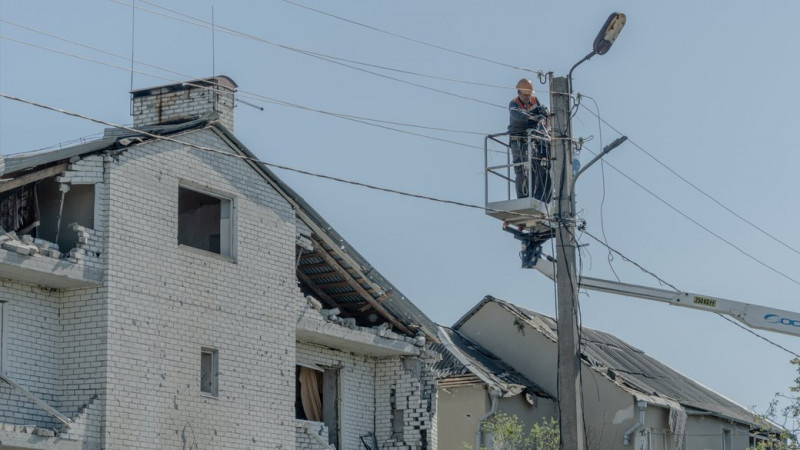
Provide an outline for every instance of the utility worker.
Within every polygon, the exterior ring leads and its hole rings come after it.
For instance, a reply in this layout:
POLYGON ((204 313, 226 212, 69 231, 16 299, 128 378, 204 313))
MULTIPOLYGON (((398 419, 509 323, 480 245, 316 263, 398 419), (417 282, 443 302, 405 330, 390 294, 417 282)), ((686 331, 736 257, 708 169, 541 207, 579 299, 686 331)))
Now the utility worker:
MULTIPOLYGON (((530 197, 531 193, 528 187, 526 169, 521 163, 528 163, 528 144, 527 137, 528 131, 537 129, 540 125, 546 124, 547 110, 538 100, 534 94, 533 85, 530 80, 523 78, 516 84, 517 96, 509 104, 510 121, 508 128, 510 135, 510 145, 513 159, 515 176, 515 185, 517 198, 530 197)), ((533 151, 532 167, 534 188, 533 197, 549 203, 551 193, 550 189, 549 162, 548 157, 549 145, 540 139, 532 139, 533 151)))

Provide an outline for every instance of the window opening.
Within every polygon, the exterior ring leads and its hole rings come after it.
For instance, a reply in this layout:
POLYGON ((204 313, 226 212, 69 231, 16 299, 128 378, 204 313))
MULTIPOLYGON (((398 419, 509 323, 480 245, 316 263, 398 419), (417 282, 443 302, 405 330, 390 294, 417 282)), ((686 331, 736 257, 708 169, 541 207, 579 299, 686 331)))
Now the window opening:
POLYGON ((52 178, 38 183, 39 203, 41 214, 41 223, 37 230, 36 237, 58 244, 60 252, 66 253, 75 248, 78 240, 78 234, 69 224, 76 223, 90 229, 94 229, 95 189, 94 184, 78 185, 65 185, 70 189, 63 196, 63 208, 61 204, 62 196, 61 185, 52 178), (61 218, 59 222, 59 214, 61 214, 61 218))
POLYGON ((180 186, 178 202, 178 243, 199 249, 227 256, 232 256, 232 245, 231 200, 180 186))
POLYGON ((202 392, 216 397, 218 394, 218 350, 210 348, 202 348, 200 365, 201 373, 200 387, 202 392))
POLYGON ((321 371, 297 365, 296 370, 296 419, 324 422, 328 430, 328 442, 338 447, 339 407, 338 393, 339 389, 339 371, 335 367, 321 371))

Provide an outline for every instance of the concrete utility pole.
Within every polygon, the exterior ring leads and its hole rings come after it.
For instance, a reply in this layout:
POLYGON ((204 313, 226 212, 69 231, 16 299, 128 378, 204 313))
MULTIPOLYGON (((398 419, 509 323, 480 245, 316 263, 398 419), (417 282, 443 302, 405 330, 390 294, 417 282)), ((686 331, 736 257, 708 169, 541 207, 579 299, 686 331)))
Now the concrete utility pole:
POLYGON ((585 450, 587 445, 584 425, 582 387, 580 373, 581 369, 578 312, 578 274, 576 270, 575 204, 572 163, 573 159, 570 105, 572 94, 572 73, 576 67, 593 56, 605 54, 610 48, 627 20, 624 14, 612 13, 595 39, 592 51, 571 68, 567 77, 550 78, 551 94, 551 106, 553 110, 552 137, 551 147, 555 158, 553 188, 557 204, 556 217, 556 279, 558 324, 558 399, 560 423, 561 448, 567 450, 585 450))
POLYGON ((573 187, 571 125, 570 110, 571 86, 570 79, 563 77, 551 78, 551 104, 554 116, 552 126, 553 138, 552 148, 555 156, 554 169, 554 194, 557 205, 556 253, 558 333, 558 402, 560 414, 560 431, 562 448, 569 450, 583 450, 587 447, 584 431, 583 404, 580 373, 581 367, 579 350, 578 295, 578 274, 576 270, 576 255, 573 187))

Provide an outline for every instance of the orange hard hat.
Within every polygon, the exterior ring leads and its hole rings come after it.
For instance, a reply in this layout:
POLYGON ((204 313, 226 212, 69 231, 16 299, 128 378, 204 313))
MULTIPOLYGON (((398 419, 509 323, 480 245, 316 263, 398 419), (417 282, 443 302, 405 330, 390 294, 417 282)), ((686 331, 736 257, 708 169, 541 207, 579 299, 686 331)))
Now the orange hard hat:
POLYGON ((521 78, 518 82, 516 86, 516 90, 532 94, 534 92, 533 87, 533 85, 531 81, 525 78, 521 78))

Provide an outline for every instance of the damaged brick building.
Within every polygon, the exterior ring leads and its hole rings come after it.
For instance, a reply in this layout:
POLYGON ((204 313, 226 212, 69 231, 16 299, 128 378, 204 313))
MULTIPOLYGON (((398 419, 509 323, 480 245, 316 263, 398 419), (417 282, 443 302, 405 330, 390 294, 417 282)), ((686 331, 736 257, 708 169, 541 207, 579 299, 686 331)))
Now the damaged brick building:
POLYGON ((132 92, 134 126, 107 129, 101 139, 51 151, 6 155, 0 180, 0 406, 0 447, 69 449, 132 448, 436 449, 436 391, 432 366, 437 358, 427 345, 436 339, 436 326, 344 240, 337 232, 233 135, 234 81, 221 76, 132 92))

